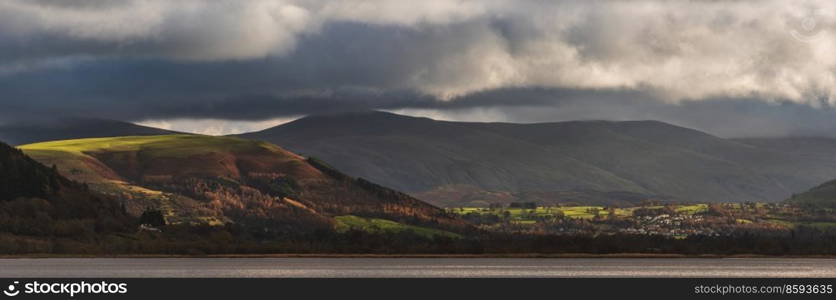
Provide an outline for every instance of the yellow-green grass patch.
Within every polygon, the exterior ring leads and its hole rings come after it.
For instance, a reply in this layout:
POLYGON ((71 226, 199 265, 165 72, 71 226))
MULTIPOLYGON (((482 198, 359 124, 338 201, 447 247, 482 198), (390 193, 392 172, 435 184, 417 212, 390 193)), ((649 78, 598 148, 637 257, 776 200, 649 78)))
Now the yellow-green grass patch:
POLYGON ((461 238, 461 235, 447 231, 405 224, 383 219, 375 218, 367 218, 351 215, 335 216, 336 223, 336 230, 342 232, 353 229, 374 233, 400 233, 410 231, 418 235, 429 238, 433 238, 437 236, 453 238, 461 238))

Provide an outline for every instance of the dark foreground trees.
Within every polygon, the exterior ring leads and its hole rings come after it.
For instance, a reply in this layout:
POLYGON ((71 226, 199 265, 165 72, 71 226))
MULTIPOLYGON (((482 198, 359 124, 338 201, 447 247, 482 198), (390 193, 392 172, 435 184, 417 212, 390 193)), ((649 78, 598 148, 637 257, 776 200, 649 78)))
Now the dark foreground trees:
POLYGON ((661 236, 629 235, 609 235, 593 236, 569 235, 564 236, 507 234, 475 232, 461 239, 442 237, 430 238, 409 232, 394 234, 377 234, 354 230, 340 233, 321 229, 306 233, 274 232, 266 235, 256 230, 230 225, 217 227, 201 226, 165 226, 162 232, 97 233, 92 225, 80 223, 76 225, 67 224, 69 232, 82 233, 78 235, 62 236, 55 233, 48 238, 0 233, 0 254, 54 253, 59 254, 160 254, 183 255, 238 254, 312 253, 325 254, 498 254, 609 254, 632 253, 700 255, 705 254, 727 255, 748 254, 775 255, 823 255, 836 254, 836 233, 812 228, 801 227, 786 234, 775 234, 748 232, 722 237, 694 236, 684 239, 674 239, 661 236))

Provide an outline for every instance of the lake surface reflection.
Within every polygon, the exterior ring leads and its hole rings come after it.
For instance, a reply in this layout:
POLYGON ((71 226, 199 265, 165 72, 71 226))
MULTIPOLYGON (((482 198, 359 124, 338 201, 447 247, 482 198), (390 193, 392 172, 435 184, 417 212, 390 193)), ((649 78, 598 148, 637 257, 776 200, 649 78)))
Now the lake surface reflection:
POLYGON ((836 259, 759 258, 697 259, 688 258, 678 259, 570 258, 541 259, 509 258, 61 258, 27 259, 0 259, 0 277, 18 278, 31 277, 320 277, 324 278, 341 277, 364 277, 383 278, 406 277, 444 277, 456 278, 467 277, 836 277, 836 259))

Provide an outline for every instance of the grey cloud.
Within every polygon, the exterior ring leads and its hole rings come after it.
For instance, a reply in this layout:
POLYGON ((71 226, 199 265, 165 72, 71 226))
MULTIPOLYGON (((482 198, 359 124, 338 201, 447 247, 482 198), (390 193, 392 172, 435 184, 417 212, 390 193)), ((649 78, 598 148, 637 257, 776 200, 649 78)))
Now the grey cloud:
POLYGON ((122 1, 118 4, 96 5, 99 1, 33 1, 11 0, 0 3, 0 55, 7 63, 0 67, 0 72, 16 72, 34 67, 53 67, 83 59, 154 59, 187 62, 205 62, 254 60, 293 56, 294 52, 317 51, 299 44, 302 39, 334 38, 326 28, 335 24, 365 24, 404 32, 404 36, 382 36, 376 44, 359 46, 372 54, 384 52, 376 66, 351 65, 353 74, 390 67, 395 70, 413 67, 389 79, 384 86, 370 85, 363 88, 403 88, 449 100, 478 91, 500 88, 535 86, 596 89, 627 88, 652 90, 670 101, 696 100, 720 97, 756 97, 768 100, 787 99, 802 103, 820 100, 835 101, 836 83, 832 77, 836 66, 836 40, 834 34, 836 3, 821 1, 540 1, 475 1, 433 0, 407 4, 397 1, 295 1, 291 0, 215 1, 122 1))
POLYGON ((833 34, 835 3, 819 1, 461 1, 432 0, 406 4, 399 1, 293 1, 289 0, 217 1, 91 1, 9 0, 0 3, 0 117, 66 114, 134 120, 189 118, 260 120, 317 113, 367 109, 418 110, 460 118, 491 117, 519 122, 589 118, 612 119, 659 119, 728 135, 805 132, 834 127, 830 108, 836 95, 836 39, 833 34), (798 24, 813 20, 813 30, 798 24))
POLYGON ((244 60, 201 62, 182 62, 146 58, 120 59, 114 58, 80 62, 64 67, 40 69, 6 75, 0 82, 1 107, 21 106, 38 111, 60 111, 77 114, 94 113, 123 118, 174 117, 179 115, 195 117, 257 118, 315 112, 402 106, 417 102, 438 102, 436 98, 414 89, 403 82, 432 73, 442 73, 426 63, 442 53, 466 51, 469 40, 454 38, 480 28, 476 23, 459 24, 445 30, 427 31, 352 23, 335 23, 326 27, 321 34, 300 41, 300 49, 286 56, 244 60), (450 30, 458 33, 449 36, 450 30))

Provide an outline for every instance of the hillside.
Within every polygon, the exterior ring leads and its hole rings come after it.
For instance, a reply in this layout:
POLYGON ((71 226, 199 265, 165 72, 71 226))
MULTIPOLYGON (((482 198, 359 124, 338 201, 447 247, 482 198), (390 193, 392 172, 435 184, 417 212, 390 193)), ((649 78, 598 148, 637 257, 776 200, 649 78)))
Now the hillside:
POLYGON ((39 163, 27 156, 23 152, 0 142, 0 253, 38 252, 52 250, 44 247, 43 239, 89 239, 98 234, 128 230, 133 224, 133 219, 126 214, 120 204, 112 198, 90 191, 83 185, 67 179, 54 170, 39 163))
POLYGON ((137 136, 174 134, 175 132, 118 121, 88 118, 60 118, 51 120, 18 122, 7 124, 0 124, 0 139, 12 145, 18 145, 46 141, 100 137, 137 136))
POLYGON ((456 230, 463 228, 465 224, 442 210, 408 196, 364 180, 348 177, 321 162, 305 158, 268 143, 229 137, 216 137, 189 135, 167 135, 163 136, 140 136, 67 140, 24 145, 19 148, 43 163, 57 165, 59 171, 73 179, 87 183, 93 189, 127 200, 127 210, 136 216, 149 207, 162 209, 169 223, 218 225, 230 222, 263 227, 281 231, 306 232, 335 227, 334 216, 351 215, 386 219, 403 223, 456 230))
POLYGON ((487 202, 511 202, 534 198, 542 202, 577 202, 601 205, 635 203, 645 200, 670 200, 711 202, 778 201, 836 176, 836 161, 804 156, 713 136, 699 131, 654 121, 609 122, 605 121, 586 121, 528 124, 450 122, 404 116, 381 112, 360 112, 343 114, 312 116, 262 131, 240 136, 280 144, 293 151, 327 160, 346 173, 360 176, 409 193, 421 199, 443 206, 483 205, 487 202))
POLYGON ((787 200, 788 203, 796 204, 808 207, 821 208, 836 209, 836 180, 831 180, 804 192, 794 195, 787 200))
POLYGON ((836 139, 821 137, 785 137, 781 138, 746 138, 732 139, 735 141, 764 149, 772 150, 790 154, 799 157, 827 161, 836 161, 836 139))

